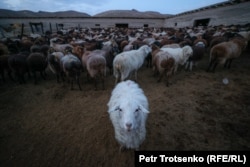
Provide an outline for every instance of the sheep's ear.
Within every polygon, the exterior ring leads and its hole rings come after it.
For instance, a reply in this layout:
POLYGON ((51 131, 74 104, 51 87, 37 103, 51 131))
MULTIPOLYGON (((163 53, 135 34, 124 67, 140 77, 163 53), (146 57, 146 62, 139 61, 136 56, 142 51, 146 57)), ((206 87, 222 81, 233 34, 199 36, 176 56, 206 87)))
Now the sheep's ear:
POLYGON ((145 108, 141 105, 140 106, 141 111, 145 113, 149 113, 149 110, 145 108))

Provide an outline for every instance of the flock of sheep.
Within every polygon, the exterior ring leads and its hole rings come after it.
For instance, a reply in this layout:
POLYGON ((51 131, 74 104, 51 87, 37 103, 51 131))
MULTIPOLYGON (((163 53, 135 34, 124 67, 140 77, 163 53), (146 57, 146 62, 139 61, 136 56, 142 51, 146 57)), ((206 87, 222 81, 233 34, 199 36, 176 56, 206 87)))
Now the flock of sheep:
POLYGON ((65 81, 65 77, 70 80, 72 90, 74 81, 78 86, 81 91, 80 74, 86 72, 88 78, 92 78, 96 89, 100 80, 102 84, 102 89, 105 89, 105 78, 108 72, 114 75, 116 85, 112 92, 108 105, 108 111, 115 130, 115 137, 120 144, 122 148, 138 149, 140 145, 144 140, 146 135, 146 131, 145 127, 148 111, 148 102, 142 90, 136 82, 130 80, 134 74, 134 80, 137 81, 137 71, 141 68, 145 61, 147 61, 147 66, 152 68, 155 75, 159 75, 157 81, 160 82, 164 76, 169 87, 169 78, 177 73, 179 65, 185 66, 186 70, 192 70, 192 66, 198 61, 202 59, 205 53, 209 52, 210 56, 207 71, 215 71, 217 64, 224 64, 224 66, 229 68, 233 59, 239 57, 247 46, 250 36, 249 27, 233 26, 229 27, 221 26, 216 27, 201 27, 177 29, 169 28, 163 28, 159 29, 153 28, 136 29, 118 28, 96 29, 77 29, 73 28, 55 33, 46 32, 46 35, 35 38, 27 37, 16 40, 4 39, 0 44, 0 64, 1 80, 4 85, 5 79, 5 73, 8 73, 10 80, 22 84, 26 82, 25 77, 27 75, 34 78, 34 83, 37 84, 37 71, 45 80, 46 76, 45 70, 48 68, 55 74, 58 82, 65 81))

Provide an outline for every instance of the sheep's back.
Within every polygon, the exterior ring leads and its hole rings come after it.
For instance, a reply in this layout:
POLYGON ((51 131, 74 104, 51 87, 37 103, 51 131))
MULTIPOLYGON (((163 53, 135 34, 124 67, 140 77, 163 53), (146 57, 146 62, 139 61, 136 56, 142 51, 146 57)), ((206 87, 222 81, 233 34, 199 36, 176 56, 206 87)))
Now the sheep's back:
POLYGON ((22 53, 18 53, 20 54, 16 54, 9 56, 8 60, 8 64, 13 71, 27 71, 28 66, 27 65, 27 55, 22 53))
POLYGON ((104 57, 101 55, 92 55, 92 57, 91 55, 87 61, 87 70, 88 70, 91 77, 94 77, 96 74, 101 72, 104 75, 106 67, 106 62, 105 57, 104 57))
POLYGON ((231 45, 227 42, 223 42, 218 44, 214 46, 213 46, 210 52, 210 61, 212 60, 216 60, 222 64, 226 61, 226 59, 230 58, 231 56, 233 51, 232 50, 229 46, 231 45))
MULTIPOLYGON (((226 59, 235 58, 239 56, 240 56, 240 55, 242 51, 239 45, 233 42, 234 41, 230 41, 228 42, 223 42, 216 45, 211 49, 210 56, 212 57, 216 57, 220 59, 226 59)), ((221 63, 223 63, 222 61, 221 63)))
POLYGON ((34 52, 36 53, 31 53, 27 59, 27 61, 28 65, 31 70, 43 70, 47 67, 47 63, 46 59, 42 53, 40 53, 34 52))
POLYGON ((144 58, 143 57, 138 55, 138 50, 133 50, 131 51, 123 52, 119 54, 114 58, 114 62, 113 63, 114 67, 117 66, 122 66, 123 68, 130 69, 136 69, 136 70, 140 68, 144 61, 144 58))
POLYGON ((171 63, 175 63, 175 62, 174 58, 170 55, 168 54, 170 53, 162 51, 158 53, 155 58, 155 63, 157 68, 160 73, 164 71, 164 70, 168 70, 172 68, 174 64, 171 63))
POLYGON ((177 64, 180 60, 181 55, 182 57, 182 48, 161 48, 162 51, 163 49, 163 51, 168 53, 169 55, 175 59, 175 60, 177 64))
POLYGON ((82 54, 81 62, 82 60, 82 65, 85 69, 87 65, 87 61, 90 57, 90 53, 93 51, 85 51, 83 55, 82 54))
POLYGON ((70 70, 74 67, 79 68, 80 70, 81 66, 81 62, 76 56, 70 55, 66 55, 62 57, 60 61, 60 63, 64 71, 70 70))

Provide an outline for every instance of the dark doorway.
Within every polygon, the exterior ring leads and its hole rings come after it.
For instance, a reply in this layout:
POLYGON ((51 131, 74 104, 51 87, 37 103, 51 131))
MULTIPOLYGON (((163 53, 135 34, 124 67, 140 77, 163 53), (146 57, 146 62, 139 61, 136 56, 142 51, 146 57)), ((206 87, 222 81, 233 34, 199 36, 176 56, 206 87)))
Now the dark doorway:
POLYGON ((30 23, 29 22, 32 33, 40 33, 44 34, 43 25, 43 23, 41 22, 37 23, 31 22, 30 23))
POLYGON ((210 19, 211 18, 205 18, 207 19, 203 19, 195 20, 194 23, 194 27, 201 26, 208 26, 210 19))
POLYGON ((128 28, 128 24, 124 23, 118 23, 114 25, 117 27, 120 28, 128 28))

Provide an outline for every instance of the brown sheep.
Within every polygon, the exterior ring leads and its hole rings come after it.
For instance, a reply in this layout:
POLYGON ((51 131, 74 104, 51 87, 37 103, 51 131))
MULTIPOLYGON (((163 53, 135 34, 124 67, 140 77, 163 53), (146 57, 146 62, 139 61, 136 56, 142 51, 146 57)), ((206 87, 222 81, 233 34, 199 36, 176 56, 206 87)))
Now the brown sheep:
POLYGON ((102 88, 105 89, 104 83, 104 79, 106 74, 106 60, 104 56, 105 52, 101 50, 95 50, 93 51, 85 51, 83 55, 82 56, 82 63, 83 67, 87 70, 89 76, 94 79, 95 89, 96 91, 97 89, 97 80, 100 79, 101 79, 102 83, 102 88))
POLYGON ((186 70, 188 70, 188 67, 191 72, 192 70, 193 65, 196 65, 197 62, 201 60, 204 56, 206 51, 207 43, 207 41, 206 40, 201 38, 202 37, 197 37, 199 38, 194 41, 194 45, 192 47, 193 51, 193 55, 189 57, 189 58, 186 64, 186 70))
POLYGON ((47 66, 48 62, 47 58, 48 56, 49 46, 47 45, 42 45, 40 48, 40 52, 37 52, 31 53, 27 59, 27 63, 29 68, 29 71, 33 73, 34 79, 34 84, 38 84, 37 83, 36 71, 39 71, 41 75, 44 80, 46 79, 45 76, 45 70, 47 66))
POLYGON ((1 43, 0 44, 0 56, 4 55, 9 54, 9 51, 7 46, 1 43))
POLYGON ((7 81, 5 79, 5 70, 8 74, 9 77, 13 82, 14 80, 11 75, 11 70, 8 64, 8 61, 9 55, 1 55, 0 58, 0 72, 2 79, 3 82, 7 81))
POLYGON ((219 63, 222 64, 224 64, 224 67, 226 67, 230 68, 233 58, 234 59, 240 56, 245 48, 247 43, 245 39, 241 38, 235 38, 227 42, 223 42, 216 45, 211 49, 210 54, 210 62, 208 67, 207 72, 212 68, 213 73, 214 72, 216 67, 219 63))
POLYGON ((27 60, 26 62, 28 55, 29 57, 29 52, 22 52, 18 54, 16 54, 9 56, 8 60, 8 64, 12 72, 14 72, 14 73, 18 80, 20 84, 26 83, 25 82, 24 75, 28 72, 29 75, 28 65, 27 64, 27 60))
POLYGON ((160 82, 165 74, 166 77, 166 86, 169 86, 169 79, 173 72, 175 63, 175 59, 169 55, 169 53, 167 52, 161 51, 156 54, 155 59, 156 68, 159 74, 159 78, 158 78, 157 82, 160 82))
POLYGON ((70 79, 71 86, 71 90, 73 90, 73 85, 74 79, 78 85, 79 89, 82 90, 80 83, 80 76, 82 67, 80 59, 78 57, 71 53, 72 51, 70 47, 69 47, 65 49, 65 54, 60 60, 60 66, 62 71, 62 75, 61 75, 64 82, 64 74, 66 75, 68 79, 70 79))
POLYGON ((10 78, 11 79, 13 80, 10 73, 11 73, 11 71, 8 64, 9 51, 6 45, 5 45, 1 43, 0 44, 0 72, 2 79, 3 82, 5 82, 5 71, 7 71, 10 78))

